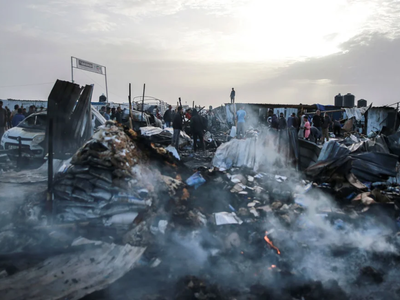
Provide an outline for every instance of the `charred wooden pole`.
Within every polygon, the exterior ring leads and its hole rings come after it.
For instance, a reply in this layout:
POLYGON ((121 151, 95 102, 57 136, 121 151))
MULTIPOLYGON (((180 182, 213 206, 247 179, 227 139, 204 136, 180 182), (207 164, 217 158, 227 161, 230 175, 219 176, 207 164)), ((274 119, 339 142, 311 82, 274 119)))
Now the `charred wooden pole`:
POLYGON ((17 167, 20 169, 22 165, 22 142, 21 137, 16 138, 18 139, 18 145, 19 143, 18 150, 18 156, 17 167))
POLYGON ((396 111, 395 116, 394 124, 393 133, 395 133, 397 128, 398 113, 399 109, 399 103, 397 103, 396 111))
POLYGON ((141 121, 143 121, 144 109, 144 105, 145 89, 145 83, 143 86, 143 90, 142 105, 142 109, 141 107, 142 112, 141 117, 141 121))
POLYGON ((182 106, 182 104, 180 96, 179 98, 179 106, 183 107, 182 106))
POLYGON ((128 96, 129 108, 129 125, 130 129, 133 129, 132 120, 133 119, 132 116, 132 109, 131 92, 131 83, 129 83, 129 92, 128 96))
POLYGON ((52 211, 52 205, 53 195, 52 191, 53 179, 53 117, 48 120, 48 171, 48 180, 47 199, 48 207, 49 211, 52 211))

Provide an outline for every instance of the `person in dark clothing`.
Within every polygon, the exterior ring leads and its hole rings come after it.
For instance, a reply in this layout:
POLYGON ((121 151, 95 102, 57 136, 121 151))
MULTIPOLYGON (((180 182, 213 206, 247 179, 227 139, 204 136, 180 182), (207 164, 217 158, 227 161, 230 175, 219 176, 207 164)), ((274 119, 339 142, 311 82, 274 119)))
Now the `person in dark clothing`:
POLYGON ((279 123, 278 128, 279 130, 283 130, 287 128, 287 123, 283 114, 284 113, 280 113, 279 123))
POLYGON ((172 146, 174 146, 178 151, 179 145, 179 141, 180 133, 183 128, 182 121, 183 120, 182 115, 183 109, 182 111, 182 106, 180 106, 179 105, 178 110, 173 120, 173 129, 172 146))
POLYGON ((235 99, 235 91, 233 87, 232 90, 230 94, 231 103, 234 103, 235 99))
POLYGON ((317 128, 319 131, 323 131, 320 129, 322 129, 323 119, 321 115, 321 111, 319 110, 317 110, 316 113, 313 118, 313 126, 317 128))
POLYGON ((276 129, 276 131, 279 127, 279 122, 277 117, 276 114, 273 114, 271 122, 271 128, 276 129))
POLYGON ((116 122, 121 124, 122 122, 122 111, 120 105, 116 110, 115 114, 115 118, 116 122))
POLYGON ((317 143, 317 141, 321 139, 322 135, 320 130, 319 132, 319 129, 314 126, 311 126, 309 140, 312 142, 317 143))
POLYGON ((116 120, 116 108, 114 107, 112 107, 110 117, 111 120, 116 120))
POLYGON ((173 121, 172 116, 172 107, 170 104, 169 107, 165 112, 163 118, 166 124, 166 127, 171 127, 172 119, 173 121))
POLYGON ((337 120, 334 121, 333 131, 336 137, 339 137, 341 134, 341 125, 339 121, 337 120))
POLYGON ((293 125, 291 125, 295 128, 296 128, 297 133, 298 132, 300 127, 300 120, 296 115, 295 113, 292 114, 293 120, 293 125))
POLYGON ((329 128, 331 124, 331 120, 328 114, 326 112, 324 116, 324 121, 322 125, 322 143, 325 143, 325 137, 328 142, 329 140, 329 128))
POLYGON ((193 149, 195 153, 197 149, 197 140, 198 138, 200 142, 200 146, 203 151, 205 150, 204 139, 203 128, 204 130, 204 124, 202 116, 199 115, 196 109, 194 109, 192 113, 192 117, 190 121, 190 124, 191 132, 193 136, 193 149))
POLYGON ((294 113, 288 118, 287 123, 287 127, 289 128, 293 127, 294 115, 295 115, 294 113))

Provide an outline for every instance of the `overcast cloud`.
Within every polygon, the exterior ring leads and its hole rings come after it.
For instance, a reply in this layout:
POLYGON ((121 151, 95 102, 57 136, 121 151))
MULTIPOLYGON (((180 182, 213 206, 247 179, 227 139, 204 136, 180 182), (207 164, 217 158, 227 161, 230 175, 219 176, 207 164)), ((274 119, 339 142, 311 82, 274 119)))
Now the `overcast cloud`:
MULTIPOLYGON (((246 102, 301 103, 332 103, 334 94, 350 92, 377 105, 389 104, 398 101, 399 87, 398 63, 399 58, 400 1, 320 0, 282 0, 278 1, 260 0, 146 0, 63 0, 8 1, 2 0, 0 14, 2 22, 0 29, 0 98, 35 99, 46 99, 56 79, 71 80, 70 57, 74 56, 107 66, 110 101, 126 102, 128 82, 132 82, 134 96, 141 94, 142 84, 146 83, 146 94, 174 103, 179 96, 185 101, 205 105, 219 105, 228 101, 231 87, 237 89, 237 101, 246 102)), ((78 69, 73 73, 78 84, 95 84, 95 100, 104 91, 104 77, 78 69)))

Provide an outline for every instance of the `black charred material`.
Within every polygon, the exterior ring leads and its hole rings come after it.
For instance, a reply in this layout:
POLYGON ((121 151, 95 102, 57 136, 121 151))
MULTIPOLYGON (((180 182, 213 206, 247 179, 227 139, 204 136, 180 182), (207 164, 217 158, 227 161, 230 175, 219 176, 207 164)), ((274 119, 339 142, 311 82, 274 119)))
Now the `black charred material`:
MULTIPOLYGON (((48 109, 47 114, 48 120, 52 120, 53 136, 53 146, 54 158, 59 159, 66 159, 68 153, 74 153, 90 136, 92 131, 91 114, 90 104, 93 87, 88 85, 83 89, 76 84, 65 81, 57 80, 48 98, 48 109)), ((52 122, 47 122, 47 133, 49 133, 49 127, 52 122)))
POLYGON ((362 285, 363 284, 369 284, 373 283, 378 284, 382 283, 384 280, 383 273, 377 270, 370 266, 365 266, 367 267, 363 267, 360 271, 360 274, 357 280, 358 283, 362 285))

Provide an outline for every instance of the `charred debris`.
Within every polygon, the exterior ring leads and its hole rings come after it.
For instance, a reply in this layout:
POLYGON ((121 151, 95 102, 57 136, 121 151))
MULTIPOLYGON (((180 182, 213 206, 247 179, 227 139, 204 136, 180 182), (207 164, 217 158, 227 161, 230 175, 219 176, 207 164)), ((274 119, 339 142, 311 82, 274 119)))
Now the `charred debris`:
MULTIPOLYGON (((191 138, 181 134, 179 153, 169 145, 172 132, 148 127, 136 131, 115 122, 107 122, 84 141, 70 158, 54 156, 60 161, 54 165, 54 179, 50 185, 51 197, 46 196, 46 187, 42 186, 29 194, 23 202, 4 216, 0 233, 0 293, 3 299, 290 299, 393 299, 400 297, 399 266, 400 261, 399 208, 400 203, 399 174, 399 132, 389 136, 379 135, 369 138, 354 134, 339 140, 330 141, 318 149, 316 161, 303 170, 299 171, 300 143, 290 131, 279 134, 267 128, 248 131, 244 139, 229 139, 228 129, 209 136, 208 152, 195 154, 189 150, 191 138)), ((83 96, 79 92, 70 99, 83 96)))

